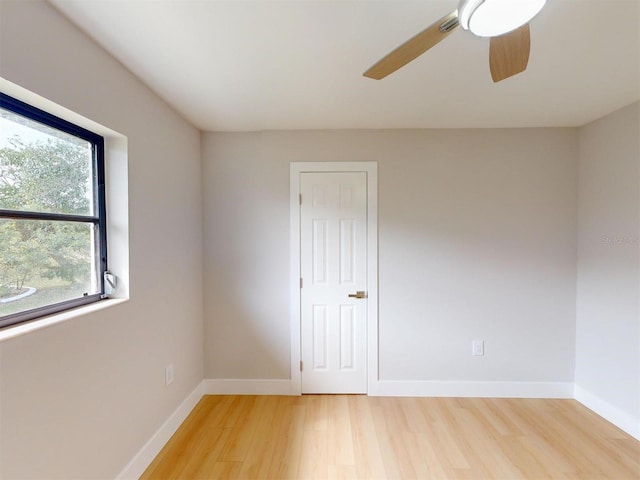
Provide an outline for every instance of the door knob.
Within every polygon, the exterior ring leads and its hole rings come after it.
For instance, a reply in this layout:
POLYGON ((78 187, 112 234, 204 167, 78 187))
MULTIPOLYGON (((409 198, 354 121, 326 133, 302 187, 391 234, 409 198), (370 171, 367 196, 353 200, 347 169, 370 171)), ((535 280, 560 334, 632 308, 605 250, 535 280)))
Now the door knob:
POLYGON ((360 299, 367 298, 367 296, 366 292, 362 291, 358 291, 354 294, 348 294, 348 297, 351 298, 358 298, 360 299))

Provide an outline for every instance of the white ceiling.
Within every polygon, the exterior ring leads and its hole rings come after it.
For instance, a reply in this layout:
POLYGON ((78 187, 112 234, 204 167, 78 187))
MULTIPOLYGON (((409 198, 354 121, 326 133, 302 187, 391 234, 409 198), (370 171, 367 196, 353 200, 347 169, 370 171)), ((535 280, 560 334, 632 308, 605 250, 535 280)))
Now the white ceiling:
POLYGON ((532 48, 528 71, 494 85, 488 67, 488 41, 460 29, 443 42, 391 76, 379 81, 363 78, 362 73, 385 54, 457 6, 457 0, 401 1, 295 0, 286 1, 144 0, 50 0, 54 6, 103 46, 193 124, 209 131, 244 131, 270 129, 417 128, 576 126, 592 121, 640 98, 640 0, 549 0, 546 8, 531 22, 532 48))

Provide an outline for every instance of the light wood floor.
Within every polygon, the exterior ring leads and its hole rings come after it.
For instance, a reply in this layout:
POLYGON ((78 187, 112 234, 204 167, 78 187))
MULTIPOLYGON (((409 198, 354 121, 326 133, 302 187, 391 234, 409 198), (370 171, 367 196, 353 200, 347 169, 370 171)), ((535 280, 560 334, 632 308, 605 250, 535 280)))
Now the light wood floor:
POLYGON ((573 400, 399 398, 334 395, 291 397, 261 396, 205 396, 143 475, 142 479, 203 478, 283 479, 490 479, 640 479, 640 443, 573 400))

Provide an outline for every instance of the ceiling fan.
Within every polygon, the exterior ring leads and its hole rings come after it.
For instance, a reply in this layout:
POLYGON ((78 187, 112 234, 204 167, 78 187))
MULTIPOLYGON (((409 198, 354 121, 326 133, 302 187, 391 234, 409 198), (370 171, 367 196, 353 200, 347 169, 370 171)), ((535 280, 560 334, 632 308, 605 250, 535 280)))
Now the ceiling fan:
POLYGON ((394 72, 424 53, 444 39, 459 26, 480 37, 490 37, 489 63, 493 81, 498 82, 524 71, 527 67, 530 50, 530 36, 529 23, 544 7, 546 0, 461 0, 455 11, 443 17, 398 47, 380 60, 363 74, 366 77, 379 80, 394 72))

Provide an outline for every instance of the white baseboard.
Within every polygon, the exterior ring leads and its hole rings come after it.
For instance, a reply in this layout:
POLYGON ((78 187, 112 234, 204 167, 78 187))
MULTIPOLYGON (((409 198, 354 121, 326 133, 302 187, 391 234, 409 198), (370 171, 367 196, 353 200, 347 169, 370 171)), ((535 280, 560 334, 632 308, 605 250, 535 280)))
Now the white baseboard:
POLYGON ((203 394, 240 395, 294 395, 296 394, 292 388, 292 381, 288 379, 206 379, 202 381, 203 389, 203 394))
MULTIPOLYGON (((570 382, 509 382, 435 381, 378 381, 369 385, 369 396, 431 396, 454 397, 485 397, 508 398, 574 398, 574 384, 570 382)), ((202 383, 202 394, 273 395, 299 395, 291 380, 247 379, 205 379, 202 383)))
POLYGON ((381 380, 370 385, 369 396, 403 396, 426 397, 483 397, 506 398, 574 398, 574 384, 570 382, 505 382, 463 381, 393 381, 381 380))
POLYGON ((598 396, 592 393, 576 384, 575 387, 575 399, 582 404, 622 430, 640 441, 640 418, 632 415, 612 405, 598 396))
POLYGON ((203 381, 187 397, 169 417, 135 456, 116 478, 117 480, 134 479, 139 479, 146 469, 197 404, 203 396, 203 381))

